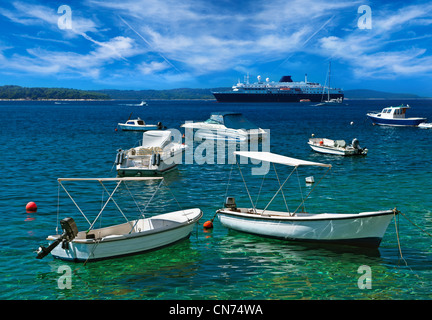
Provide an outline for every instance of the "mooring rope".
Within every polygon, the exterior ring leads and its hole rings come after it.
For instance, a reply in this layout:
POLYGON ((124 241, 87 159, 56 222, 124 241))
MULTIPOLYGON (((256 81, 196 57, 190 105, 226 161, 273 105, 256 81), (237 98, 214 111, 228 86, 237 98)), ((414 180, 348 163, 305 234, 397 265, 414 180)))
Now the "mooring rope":
POLYGON ((420 230, 425 233, 430 237, 432 237, 432 235, 417 225, 412 221, 404 214, 402 212, 398 211, 398 213, 399 213, 406 218, 409 222, 420 230))
POLYGON ((402 213, 395 208, 393 209, 394 217, 395 229, 397 238, 399 253, 402 259, 405 263, 405 264, 408 268, 408 265, 402 254, 400 242, 398 229, 398 225, 396 221, 396 214, 402 213))

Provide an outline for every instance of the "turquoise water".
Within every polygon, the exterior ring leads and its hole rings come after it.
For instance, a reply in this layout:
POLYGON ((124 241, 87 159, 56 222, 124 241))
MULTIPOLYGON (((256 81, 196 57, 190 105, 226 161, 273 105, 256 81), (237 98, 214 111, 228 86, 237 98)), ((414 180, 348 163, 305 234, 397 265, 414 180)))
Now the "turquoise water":
MULTIPOLYGON (((272 299, 277 300, 310 299, 432 299, 432 293, 432 239, 427 233, 432 234, 432 130, 372 126, 364 114, 401 101, 349 101, 347 106, 315 107, 303 104, 220 104, 209 101, 151 101, 149 107, 141 108, 123 105, 129 102, 75 102, 59 105, 49 102, 0 102, 1 142, 0 224, 1 236, 0 275, 1 299, 227 299, 272 299), (309 212, 355 212, 390 209, 396 207, 423 231, 416 227, 403 216, 398 216, 399 237, 403 259, 400 254, 393 220, 378 250, 360 250, 347 247, 326 247, 273 240, 226 230, 216 219, 212 231, 203 231, 202 223, 211 219, 223 202, 231 169, 230 164, 185 164, 165 176, 169 188, 164 188, 149 208, 150 212, 161 212, 178 208, 171 191, 182 207, 200 207, 205 215, 189 239, 158 251, 140 255, 91 263, 85 265, 55 260, 50 256, 40 260, 35 259, 35 251, 40 244, 46 244, 45 237, 55 231, 58 196, 57 177, 114 177, 113 163, 118 148, 130 148, 142 137, 139 133, 115 131, 117 123, 126 120, 132 112, 150 123, 161 121, 169 128, 177 128, 186 120, 205 120, 212 111, 240 111, 253 122, 271 132, 271 151, 293 157, 332 164, 333 168, 305 203, 309 212), (355 137, 370 151, 366 157, 348 158, 315 154, 306 143, 312 132, 318 137, 350 140, 355 137), (358 283, 362 274, 357 271, 362 266, 369 266, 371 273, 371 288, 360 289, 358 283), (70 288, 61 288, 64 265, 71 271, 70 288), (31 214, 25 212, 25 206, 30 200, 38 204, 38 212, 31 214)), ((294 209, 301 198, 297 188, 301 184, 303 197, 312 189, 304 183, 304 177, 314 175, 316 181, 326 170, 320 168, 300 170, 286 190, 289 206, 294 209)), ((81 189, 71 185, 82 205, 91 212, 97 212, 101 205, 101 192, 86 186, 81 189)), ((238 204, 249 206, 243 183, 234 167, 228 194, 236 197, 238 204)), ((432 121, 432 101, 410 101, 412 116, 426 116, 432 121)), ((259 197, 261 206, 272 196, 277 184, 274 176, 269 175, 259 197)), ((81 216, 62 193, 60 218, 81 216)), ((248 166, 244 166, 243 171, 253 194, 257 194, 262 181, 261 176, 252 176, 248 166)), ((148 184, 149 192, 135 199, 141 204, 146 202, 155 188, 155 184, 148 184)), ((117 221, 114 213, 108 210, 103 222, 117 221)), ((277 198, 271 208, 285 208, 282 199, 277 198)), ((133 205, 125 201, 126 212, 133 216, 133 205)), ((289 172, 283 168, 278 168, 281 179, 289 172)))

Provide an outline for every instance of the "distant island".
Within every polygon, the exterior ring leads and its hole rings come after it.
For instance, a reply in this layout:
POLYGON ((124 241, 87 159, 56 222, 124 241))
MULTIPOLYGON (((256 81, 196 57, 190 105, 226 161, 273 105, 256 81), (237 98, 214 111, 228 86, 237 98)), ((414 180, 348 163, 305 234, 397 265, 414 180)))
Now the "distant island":
MULTIPOLYGON (((215 100, 212 91, 218 91, 229 90, 232 88, 226 87, 207 89, 199 89, 185 88, 161 90, 120 90, 114 89, 92 90, 85 90, 61 88, 40 88, 36 87, 30 88, 13 85, 0 86, 0 100, 111 100, 206 100, 215 100)), ((404 93, 392 93, 363 89, 358 89, 354 90, 345 90, 345 99, 361 100, 368 99, 423 99, 428 97, 422 97, 414 94, 404 93)))
POLYGON ((345 98, 350 99, 362 100, 369 99, 390 99, 388 100, 395 99, 424 99, 429 97, 422 97, 414 94, 404 93, 391 93, 372 90, 364 89, 357 89, 353 90, 348 90, 344 91, 345 98))

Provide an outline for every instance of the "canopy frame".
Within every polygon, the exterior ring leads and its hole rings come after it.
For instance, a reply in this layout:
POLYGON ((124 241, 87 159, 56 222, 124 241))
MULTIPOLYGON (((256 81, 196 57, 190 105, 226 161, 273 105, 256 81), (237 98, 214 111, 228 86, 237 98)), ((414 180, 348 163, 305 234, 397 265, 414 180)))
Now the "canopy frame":
MULTIPOLYGON (((269 162, 273 164, 273 167, 279 184, 279 188, 270 200, 261 213, 262 216, 273 201, 279 192, 283 193, 282 194, 285 205, 290 216, 294 216, 297 212, 304 204, 312 192, 332 168, 332 164, 326 164, 298 159, 284 156, 269 152, 241 151, 234 151, 234 155, 236 155, 258 160, 269 162), (286 183, 295 171, 297 171, 297 177, 298 175, 298 170, 297 170, 299 166, 310 166, 327 167, 328 169, 307 195, 304 199, 301 192, 302 200, 299 205, 294 212, 290 212, 287 204, 285 196, 283 192, 283 188, 286 183), (293 170, 289 174, 282 184, 280 182, 275 165, 275 163, 293 167, 293 170)), ((240 171, 241 177, 246 187, 247 192, 253 208, 254 213, 257 213, 256 206, 253 202, 252 198, 248 189, 247 185, 236 158, 236 162, 240 171)), ((301 190, 300 181, 299 183, 300 188, 301 190)), ((260 190, 261 192, 262 184, 260 190)))
MULTIPOLYGON (((115 205, 124 218, 125 218, 126 222, 130 223, 129 219, 125 215, 113 197, 116 192, 122 183, 124 183, 128 191, 138 208, 140 212, 140 216, 144 216, 144 214, 139 207, 129 189, 127 186, 126 181, 142 181, 157 180, 161 180, 156 190, 149 201, 147 203, 144 209, 145 210, 159 189, 161 185, 164 181, 163 177, 119 177, 115 178, 59 178, 57 179, 59 186, 61 186, 76 207, 82 215, 89 225, 89 227, 86 232, 91 231, 97 221, 103 212, 110 201, 112 200, 115 205), (102 187, 109 196, 107 200, 104 203, 96 217, 92 222, 88 219, 86 215, 63 184, 66 181, 98 181, 102 186, 102 187), (111 194, 107 189, 103 182, 117 182, 111 194)), ((59 217, 59 209, 57 209, 57 222, 59 217)), ((180 206, 176 198, 175 200, 179 206, 180 206)), ((58 205, 59 208, 59 202, 58 205)))

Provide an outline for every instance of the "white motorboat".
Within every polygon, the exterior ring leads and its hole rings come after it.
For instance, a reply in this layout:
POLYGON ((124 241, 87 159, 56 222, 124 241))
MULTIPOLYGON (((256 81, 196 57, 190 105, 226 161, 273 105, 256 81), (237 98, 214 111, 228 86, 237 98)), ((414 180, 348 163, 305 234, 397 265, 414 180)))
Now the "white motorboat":
POLYGON ((165 213, 146 218, 139 206, 139 219, 128 220, 113 197, 120 185, 130 181, 138 182, 161 179, 155 194, 163 183, 162 177, 143 177, 139 178, 58 178, 58 183, 66 192, 85 219, 89 225, 83 231, 79 231, 75 220, 70 217, 61 220, 60 224, 63 230, 62 234, 49 235, 47 239, 50 243, 48 247, 41 246, 36 257, 41 259, 50 253, 57 259, 76 261, 92 261, 131 255, 161 248, 172 244, 189 237, 194 227, 204 213, 198 208, 188 209, 165 213), (66 181, 88 181, 99 182, 108 194, 105 184, 112 180, 116 185, 93 222, 91 222, 62 183, 66 181), (95 224, 100 218, 109 201, 113 201, 127 222, 95 229, 95 224))
POLYGON ((410 108, 409 104, 405 106, 403 104, 398 106, 394 107, 393 106, 384 108, 381 112, 376 111, 367 113, 367 116, 371 119, 373 124, 383 125, 390 126, 418 126, 422 123, 426 122, 427 118, 418 117, 414 117, 406 118, 406 110, 410 108))
POLYGON ((118 123, 118 127, 119 127, 124 131, 143 131, 158 130, 162 130, 165 128, 160 121, 157 125, 153 124, 146 124, 144 120, 143 120, 138 117, 137 119, 129 119, 124 123, 118 123))
POLYGON ((296 241, 326 243, 332 243, 377 248, 380 243, 392 218, 399 212, 395 209, 391 210, 354 213, 316 213, 298 212, 303 206, 305 201, 315 188, 316 184, 294 212, 286 211, 271 211, 267 209, 277 194, 281 193, 286 204, 285 196, 282 189, 290 177, 300 166, 313 166, 328 167, 327 173, 331 169, 331 165, 301 160, 288 157, 268 152, 255 152, 237 151, 233 154, 256 160, 294 167, 284 182, 280 181, 278 189, 264 209, 257 209, 248 190, 247 191, 252 206, 248 208, 238 208, 234 197, 228 197, 224 207, 216 212, 222 225, 233 230, 264 236, 296 241))
POLYGON ((236 141, 240 142, 262 140, 267 136, 267 132, 246 119, 241 113, 227 112, 215 112, 217 113, 212 113, 209 119, 203 122, 187 122, 181 125, 182 128, 195 130, 195 138, 217 140, 236 141))
POLYGON ((118 150, 115 162, 118 176, 136 176, 160 174, 172 169, 182 162, 182 157, 183 153, 188 147, 184 144, 179 142, 173 141, 173 137, 170 130, 166 130, 162 131, 152 131, 144 132, 142 142, 140 146, 126 150, 118 150))
POLYGON ((366 155, 369 149, 360 147, 359 142, 356 138, 353 139, 351 144, 347 145, 346 140, 333 140, 325 138, 310 138, 308 142, 309 146, 315 151, 321 153, 339 155, 345 156, 360 155, 366 155))
POLYGON ((421 122, 418 126, 419 128, 428 129, 432 129, 432 123, 428 123, 423 122, 422 124, 421 122))

